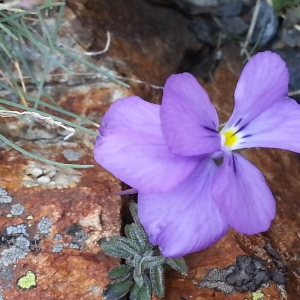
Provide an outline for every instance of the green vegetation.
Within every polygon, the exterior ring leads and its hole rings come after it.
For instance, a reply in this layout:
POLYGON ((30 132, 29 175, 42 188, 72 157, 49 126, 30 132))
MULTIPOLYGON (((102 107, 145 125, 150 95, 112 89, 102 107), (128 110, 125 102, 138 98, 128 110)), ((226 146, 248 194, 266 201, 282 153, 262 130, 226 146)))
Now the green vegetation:
MULTIPOLYGON (((46 0, 44 5, 40 5, 31 11, 12 8, 7 8, 7 5, 0 5, 0 87, 1 94, 0 99, 0 117, 16 117, 30 123, 29 129, 30 131, 36 118, 41 119, 56 126, 63 127, 72 133, 75 129, 81 130, 93 135, 97 135, 97 133, 76 123, 77 119, 82 124, 97 126, 94 122, 83 117, 68 111, 60 107, 52 96, 47 93, 45 86, 46 80, 52 70, 58 69, 65 73, 74 74, 74 72, 66 62, 75 61, 81 63, 89 68, 95 73, 99 73, 113 81, 124 86, 128 86, 92 63, 76 54, 72 49, 65 49, 56 45, 59 30, 62 20, 65 4, 65 0, 58 2, 54 2, 51 0, 46 0), (63 118, 58 118, 54 113, 58 113, 68 116, 73 117, 74 122, 68 121, 63 118), (40 70, 34 69, 33 61, 40 60, 40 70), (30 121, 23 116, 31 116, 30 121), (27 87, 28 83, 30 86, 30 92, 27 87), (45 111, 50 109, 51 113, 45 111)), ((0 134, 0 139, 22 153, 38 160, 58 166, 78 168, 93 167, 90 165, 86 165, 64 164, 44 159, 26 151, 7 139, 8 138, 0 134)))
POLYGON ((114 268, 109 272, 108 277, 113 280, 104 290, 103 295, 106 300, 117 300, 122 298, 123 296, 128 295, 130 300, 151 300, 151 294, 163 298, 165 294, 164 279, 164 270, 166 266, 170 266, 175 270, 183 274, 187 274, 188 270, 187 266, 183 258, 172 259, 162 256, 157 248, 152 246, 149 242, 147 235, 138 219, 137 212, 137 205, 131 203, 130 210, 134 220, 134 223, 125 226, 125 237, 116 236, 101 240, 100 244, 102 249, 106 254, 123 259, 125 263, 114 268))
POLYGON ((272 0, 272 4, 276 13, 276 14, 280 15, 284 13, 286 9, 296 6, 300 4, 300 0, 272 0))

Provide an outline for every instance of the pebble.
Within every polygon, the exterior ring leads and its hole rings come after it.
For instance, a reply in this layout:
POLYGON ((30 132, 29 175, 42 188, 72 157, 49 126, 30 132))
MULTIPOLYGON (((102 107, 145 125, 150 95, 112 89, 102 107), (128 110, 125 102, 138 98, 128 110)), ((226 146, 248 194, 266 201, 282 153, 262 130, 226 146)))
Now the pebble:
POLYGON ((43 173, 43 172, 40 168, 34 167, 30 167, 26 169, 26 171, 27 175, 31 175, 35 177, 38 177, 42 175, 43 173))
POLYGON ((38 183, 42 184, 46 184, 50 183, 50 178, 47 176, 42 176, 38 178, 37 181, 38 183))

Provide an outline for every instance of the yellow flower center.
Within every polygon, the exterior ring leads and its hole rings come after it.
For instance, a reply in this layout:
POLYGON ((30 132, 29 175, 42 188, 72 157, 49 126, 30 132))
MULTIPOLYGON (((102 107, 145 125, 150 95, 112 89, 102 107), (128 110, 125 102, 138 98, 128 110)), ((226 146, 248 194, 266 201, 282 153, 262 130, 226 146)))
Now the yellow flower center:
POLYGON ((237 133, 236 135, 236 130, 232 129, 230 129, 222 133, 225 138, 224 145, 229 146, 227 147, 232 147, 238 140, 239 139, 237 133))

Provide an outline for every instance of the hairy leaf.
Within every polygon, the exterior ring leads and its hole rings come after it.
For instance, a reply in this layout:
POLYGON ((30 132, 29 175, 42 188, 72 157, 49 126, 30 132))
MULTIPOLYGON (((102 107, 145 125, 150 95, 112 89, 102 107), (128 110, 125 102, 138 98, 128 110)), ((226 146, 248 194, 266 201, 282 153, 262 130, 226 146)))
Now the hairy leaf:
POLYGON ((132 202, 129 207, 131 213, 135 224, 140 224, 140 222, 138 218, 138 207, 136 203, 132 202))
POLYGON ((158 265, 150 270, 150 276, 151 284, 154 294, 161 298, 164 297, 165 293, 164 282, 164 271, 162 266, 160 265, 158 265))
POLYGON ((139 247, 140 251, 144 252, 152 248, 152 246, 149 242, 148 237, 143 228, 139 225, 133 223, 133 224, 130 225, 129 232, 130 238, 136 242, 139 247))
POLYGON ((137 299, 135 300, 151 300, 151 289, 149 284, 144 284, 139 290, 137 297, 137 299))
POLYGON ((175 258, 177 259, 166 258, 166 260, 165 262, 175 270, 183 274, 188 274, 188 267, 185 262, 183 258, 175 258))
POLYGON ((145 280, 143 285, 141 287, 137 284, 134 282, 131 289, 130 293, 129 300, 151 300, 151 290, 150 283, 149 279, 147 280, 145 280))
POLYGON ((144 268, 148 270, 160 265, 163 265, 166 259, 165 257, 161 256, 153 256, 145 257, 144 255, 144 268))
POLYGON ((119 257, 124 259, 128 259, 134 256, 129 252, 127 250, 116 248, 115 245, 110 242, 102 241, 101 244, 101 249, 108 255, 114 256, 115 257, 119 257))
POLYGON ((132 241, 131 240, 124 237, 116 237, 112 242, 115 246, 121 249, 127 250, 129 252, 134 255, 136 255, 138 252, 139 254, 139 248, 137 244, 136 244, 132 241))
POLYGON ((115 281, 106 286, 105 290, 103 292, 103 296, 105 300, 117 300, 128 294, 130 290, 133 283, 132 279, 128 279, 124 281, 115 281))
POLYGON ((135 256, 133 264, 134 264, 133 279, 136 284, 140 287, 142 286, 144 282, 143 280, 143 276, 142 272, 143 270, 142 266, 143 258, 140 256, 135 256))
POLYGON ((125 265, 120 265, 115 267, 109 271, 108 276, 111 279, 116 279, 121 277, 128 273, 131 273, 133 271, 131 266, 125 265))

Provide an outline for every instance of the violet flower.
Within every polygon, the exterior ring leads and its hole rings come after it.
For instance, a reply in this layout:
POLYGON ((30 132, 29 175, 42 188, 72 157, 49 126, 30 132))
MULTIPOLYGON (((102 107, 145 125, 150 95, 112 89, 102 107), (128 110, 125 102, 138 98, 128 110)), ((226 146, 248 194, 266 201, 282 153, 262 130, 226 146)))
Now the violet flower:
POLYGON ((275 215, 275 200, 261 172, 251 163, 235 150, 254 147, 271 147, 300 152, 300 106, 293 100, 287 97, 289 75, 285 63, 277 54, 270 52, 263 52, 252 57, 243 70, 235 91, 235 108, 228 122, 222 127, 219 123, 217 113, 204 90, 194 77, 187 73, 171 75, 164 86, 162 106, 146 102, 138 97, 127 97, 114 103, 103 118, 103 122, 99 129, 101 135, 97 138, 94 152, 96 161, 105 168, 138 191, 139 218, 147 233, 152 244, 159 246, 163 255, 167 257, 177 257, 204 249, 225 235, 229 226, 244 234, 254 234, 266 231, 275 215))

